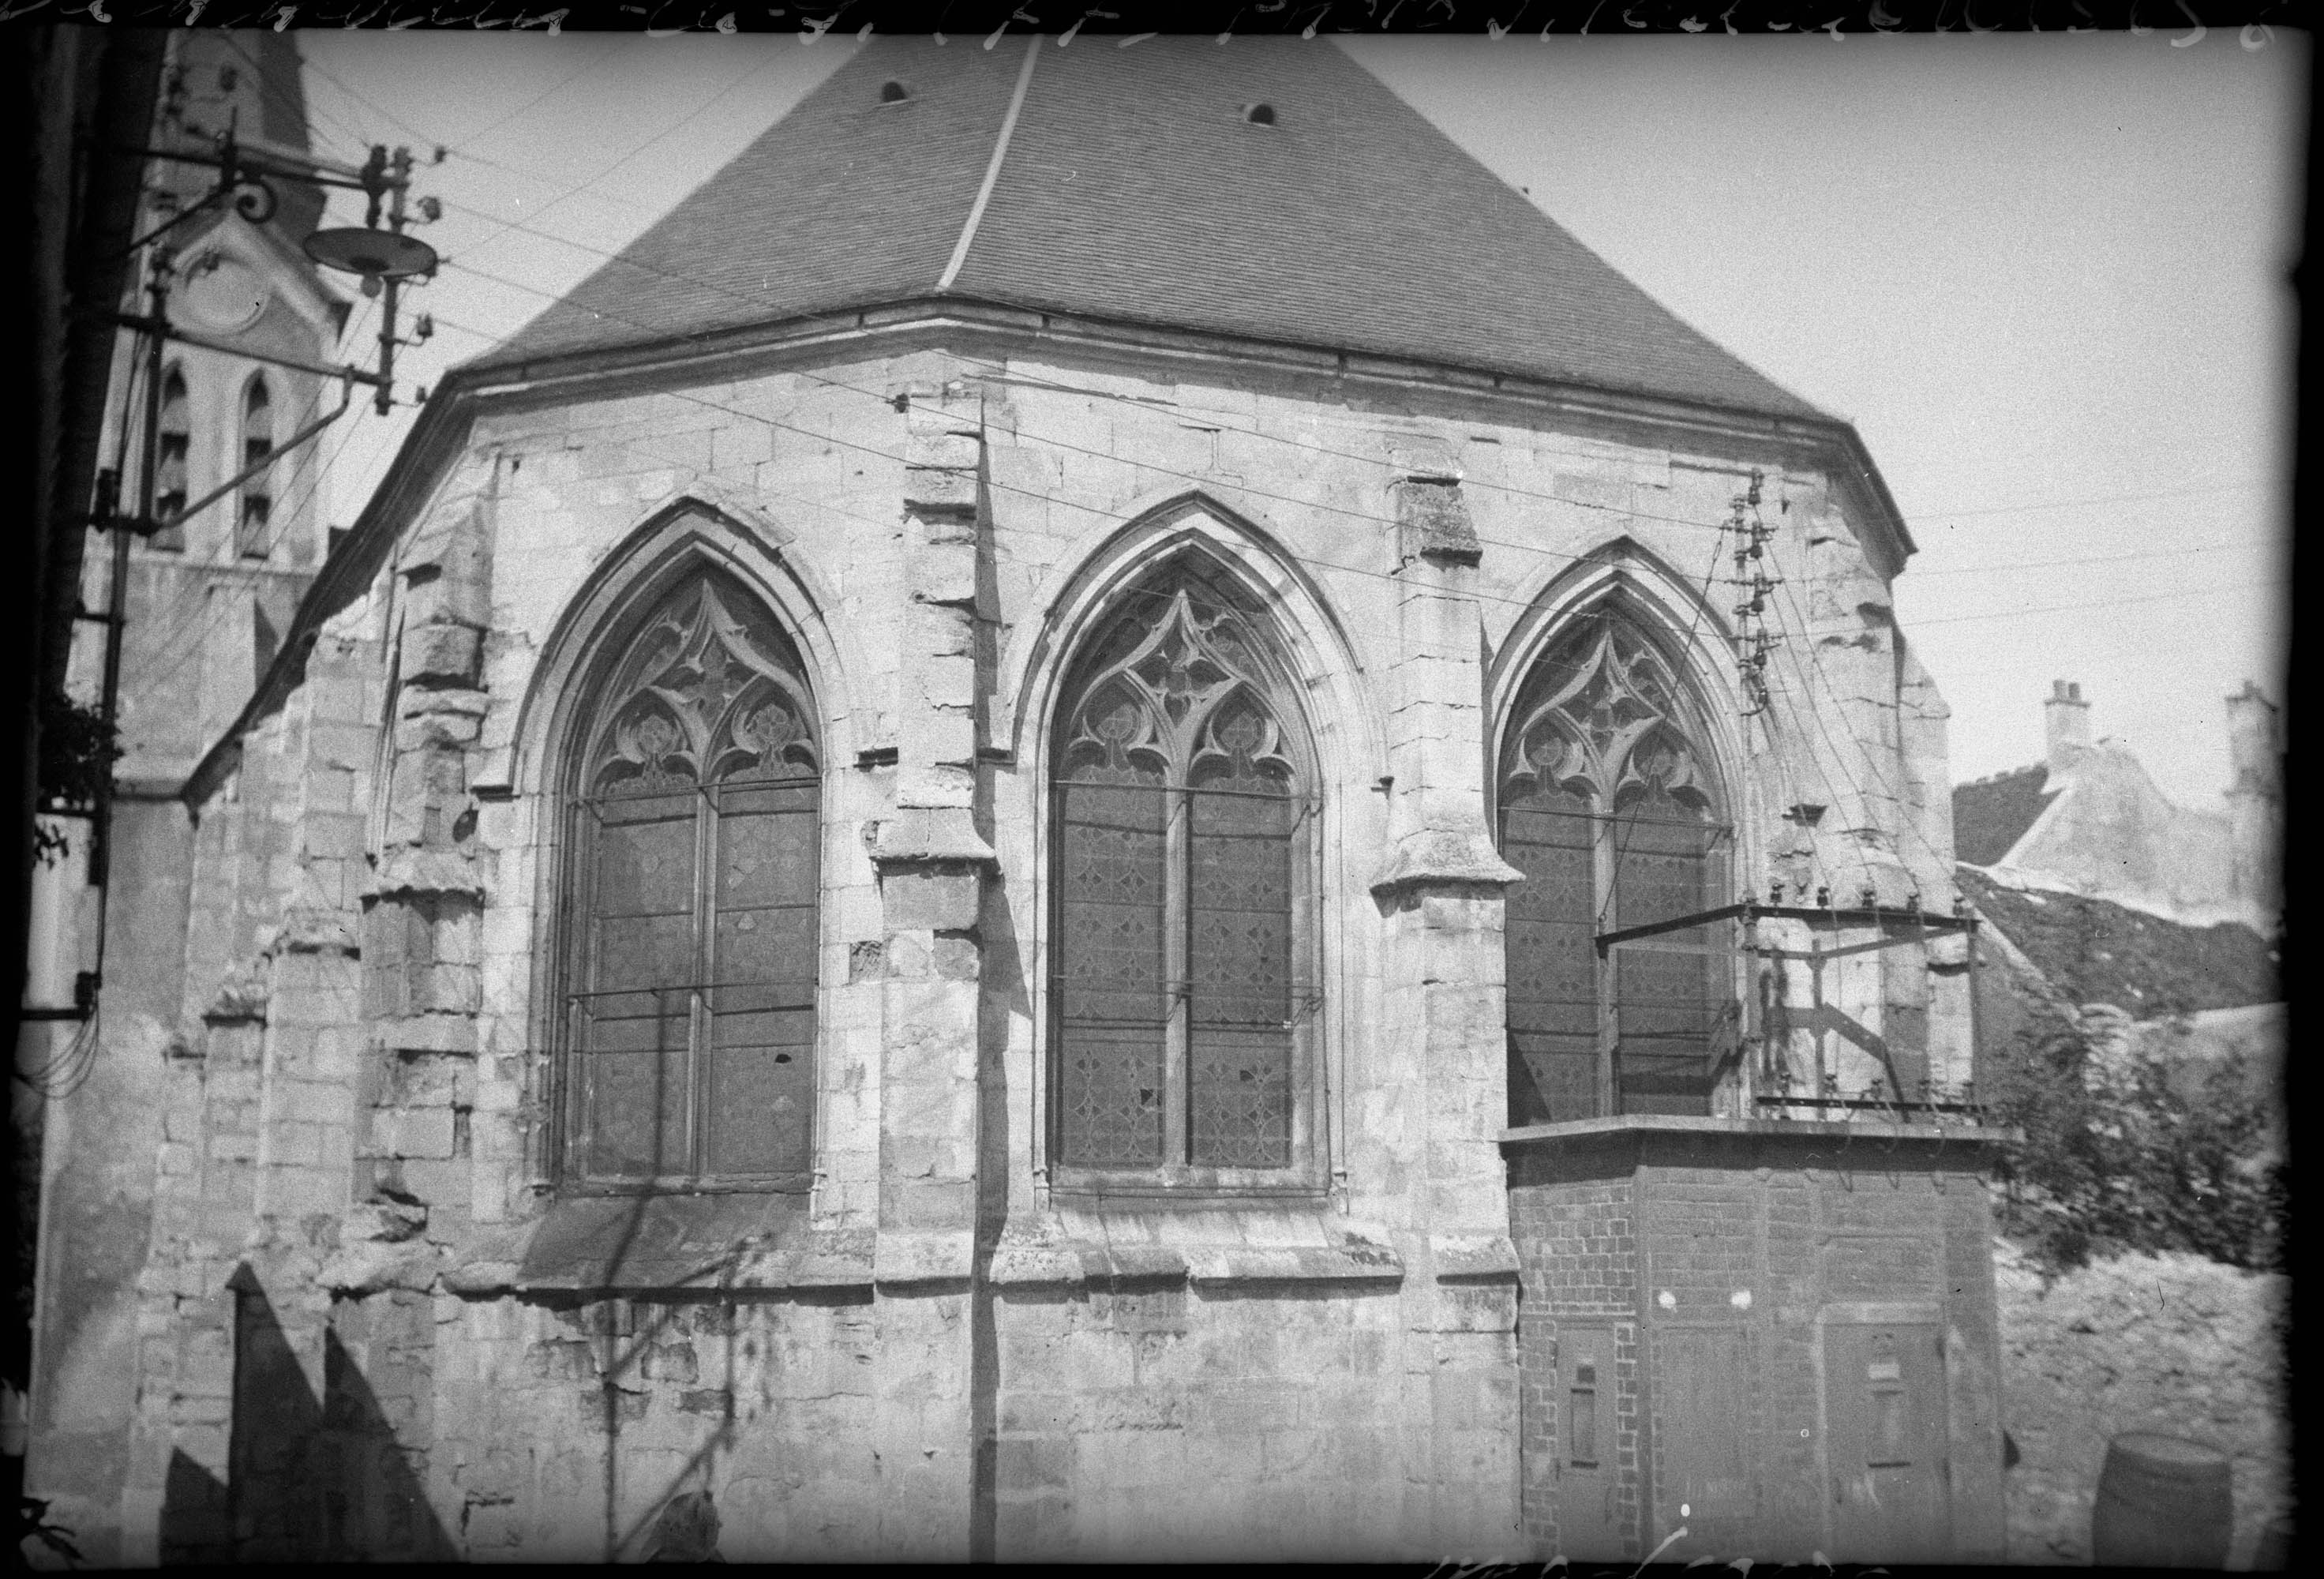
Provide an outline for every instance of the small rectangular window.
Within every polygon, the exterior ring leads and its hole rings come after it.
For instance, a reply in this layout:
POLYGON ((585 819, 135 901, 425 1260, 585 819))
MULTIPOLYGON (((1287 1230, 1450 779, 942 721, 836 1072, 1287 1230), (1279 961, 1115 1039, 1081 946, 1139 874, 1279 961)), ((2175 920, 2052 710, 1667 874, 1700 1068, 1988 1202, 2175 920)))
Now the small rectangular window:
MULTIPOLYGON (((1576 1467, 1595 1467, 1599 1462, 1597 1408, 1597 1392, 1594 1386, 1576 1386, 1569 1390, 1569 1416, 1568 1436, 1569 1462, 1576 1467)), ((1583 1366, 1582 1371, 1587 1374, 1591 1368, 1583 1366)))

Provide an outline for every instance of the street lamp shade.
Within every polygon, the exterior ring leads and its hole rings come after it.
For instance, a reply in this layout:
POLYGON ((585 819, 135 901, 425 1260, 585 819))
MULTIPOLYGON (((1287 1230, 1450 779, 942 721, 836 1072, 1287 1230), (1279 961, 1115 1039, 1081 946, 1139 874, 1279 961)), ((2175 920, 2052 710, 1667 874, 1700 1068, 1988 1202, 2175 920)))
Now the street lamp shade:
POLYGON ((302 242, 303 249, 317 263, 335 271, 360 275, 368 282, 382 280, 400 280, 433 273, 438 260, 435 249, 415 237, 391 231, 359 226, 318 229, 302 242))

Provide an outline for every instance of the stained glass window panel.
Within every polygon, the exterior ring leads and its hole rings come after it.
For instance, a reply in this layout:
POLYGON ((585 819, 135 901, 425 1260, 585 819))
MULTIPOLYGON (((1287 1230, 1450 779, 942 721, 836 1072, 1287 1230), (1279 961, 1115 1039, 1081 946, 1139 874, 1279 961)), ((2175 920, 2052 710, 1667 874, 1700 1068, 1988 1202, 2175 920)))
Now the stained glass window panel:
POLYGON ((578 1171, 603 1182, 671 1178, 794 1181, 808 1177, 819 885, 817 780, 805 694, 784 664, 789 647, 738 591, 707 577, 678 588, 641 624, 585 733, 595 743, 582 776, 596 790, 576 808, 576 870, 586 898, 569 1005, 578 1171))
POLYGON ((1585 799, 1558 788, 1520 799, 1503 811, 1504 856, 1526 876, 1508 891, 1506 926, 1511 1122, 1520 1125, 1588 1117, 1597 1111, 1597 1002, 1594 952, 1592 849, 1595 826, 1585 799))
POLYGON ((1060 713, 1055 855, 1056 1139, 1061 1161, 1086 1166, 1280 1169, 1296 1165, 1302 1042, 1304 863, 1311 859, 1312 809, 1300 790, 1305 753, 1294 742, 1250 614, 1192 576, 1136 590, 1093 643, 1060 713))
MULTIPOLYGON (((1720 982, 1708 928, 1692 928, 1656 935, 1643 945, 1618 950, 1615 964, 1620 1034, 1617 1075, 1622 1111, 1700 1114, 1709 1112, 1711 1056, 1720 982)), ((1700 815, 1665 793, 1642 796, 1615 819, 1616 876, 1613 925, 1628 928, 1673 919, 1711 907, 1711 827, 1700 815)))
POLYGON ((1168 995, 1165 919, 1167 898, 1167 844, 1172 796, 1158 783, 1068 783, 1059 791, 1062 931, 1058 939, 1063 1136, 1066 1160, 1093 1165, 1150 1165, 1162 1161, 1168 995))
POLYGON ((1200 1165, 1269 1168, 1288 1167, 1292 1137, 1292 1017, 1296 1009, 1292 930, 1295 837, 1301 810, 1277 786, 1252 774, 1205 786, 1190 794, 1189 975, 1193 1160, 1200 1165))

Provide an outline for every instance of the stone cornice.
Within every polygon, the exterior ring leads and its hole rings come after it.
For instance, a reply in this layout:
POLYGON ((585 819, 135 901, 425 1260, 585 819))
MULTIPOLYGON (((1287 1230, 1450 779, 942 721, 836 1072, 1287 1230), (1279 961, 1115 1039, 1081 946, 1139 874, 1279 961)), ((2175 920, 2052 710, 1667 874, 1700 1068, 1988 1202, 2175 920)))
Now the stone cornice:
POLYGON ((1505 400, 1535 412, 1649 423, 1702 437, 1819 451, 1840 484, 1857 494, 1884 551, 1878 558, 1899 568, 1914 548, 1899 512, 1853 425, 1839 420, 1789 417, 1551 381, 1516 373, 1345 351, 1305 344, 1160 328, 1127 319, 1084 318, 950 297, 879 303, 622 348, 497 364, 481 360, 453 370, 444 383, 481 397, 522 396, 527 402, 584 397, 593 385, 733 379, 742 374, 719 365, 737 359, 795 364, 837 342, 893 336, 921 339, 963 333, 1068 344, 1093 351, 1261 367, 1339 384, 1355 382, 1505 400))

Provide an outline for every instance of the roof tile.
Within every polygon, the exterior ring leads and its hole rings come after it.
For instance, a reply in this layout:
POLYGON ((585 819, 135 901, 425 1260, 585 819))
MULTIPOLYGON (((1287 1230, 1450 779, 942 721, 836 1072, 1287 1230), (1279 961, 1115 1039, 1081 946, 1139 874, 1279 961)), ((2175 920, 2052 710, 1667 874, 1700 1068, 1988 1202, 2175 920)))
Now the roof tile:
MULTIPOLYGON (((1125 50, 1092 37, 1069 49, 1045 39, 997 181, 951 295, 964 300, 1417 360, 1794 418, 1822 416, 1679 319, 1463 152, 1340 49, 1298 40, 1161 38, 1125 50), (1254 101, 1274 106, 1275 125, 1252 125, 1243 112, 1254 101)), ((760 139, 599 271, 472 368, 490 368, 567 354, 652 345, 744 326, 933 295, 983 178, 1024 59, 1020 50, 875 38, 760 139), (910 90, 902 103, 882 104, 880 85, 893 78, 910 90)))

